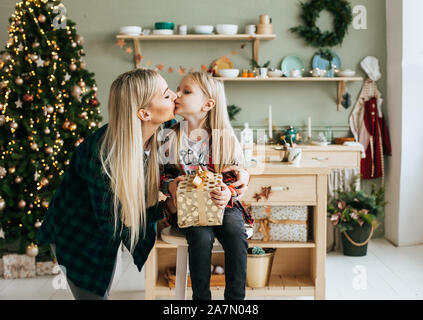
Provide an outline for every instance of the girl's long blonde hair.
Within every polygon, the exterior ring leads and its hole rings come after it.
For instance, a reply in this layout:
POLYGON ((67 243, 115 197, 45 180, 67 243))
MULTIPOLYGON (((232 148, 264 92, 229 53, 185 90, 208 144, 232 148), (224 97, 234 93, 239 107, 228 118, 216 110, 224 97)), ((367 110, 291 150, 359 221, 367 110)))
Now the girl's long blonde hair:
MULTIPOLYGON (((215 172, 220 173, 230 166, 244 167, 244 160, 243 151, 231 125, 227 108, 227 102, 223 82, 215 79, 211 76, 204 72, 190 72, 185 77, 190 77, 199 87, 202 91, 206 99, 212 99, 216 102, 214 108, 210 110, 202 123, 205 129, 209 130, 211 134, 212 144, 211 150, 215 172)), ((181 138, 181 128, 179 123, 175 130, 177 139, 176 156, 179 157, 179 149, 181 138)))
POLYGON ((142 122, 137 116, 138 110, 148 108, 158 88, 158 73, 149 69, 136 69, 120 75, 111 85, 108 104, 109 122, 105 135, 100 147, 100 158, 103 170, 110 179, 110 187, 113 194, 113 212, 115 231, 117 235, 117 227, 119 219, 122 221, 120 233, 124 225, 130 229, 130 251, 133 252, 140 235, 140 230, 142 226, 144 237, 146 228, 146 208, 156 204, 158 200, 158 185, 159 177, 156 133, 150 140, 150 150, 149 161, 145 164, 143 158, 144 152, 142 132, 142 122))

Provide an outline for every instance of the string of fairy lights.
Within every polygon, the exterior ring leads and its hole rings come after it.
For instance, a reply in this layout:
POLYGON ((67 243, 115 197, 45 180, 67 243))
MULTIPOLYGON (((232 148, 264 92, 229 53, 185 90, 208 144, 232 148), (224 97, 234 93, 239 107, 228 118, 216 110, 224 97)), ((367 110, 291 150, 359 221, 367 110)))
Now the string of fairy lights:
MULTIPOLYGON (((38 195, 49 183, 56 173, 62 177, 69 162, 69 148, 65 148, 65 143, 60 133, 66 132, 67 141, 73 136, 75 148, 84 140, 80 134, 88 129, 88 133, 100 126, 101 117, 96 96, 97 87, 94 81, 90 79, 91 85, 87 85, 81 76, 78 82, 73 85, 70 92, 67 84, 78 76, 77 71, 91 78, 91 74, 82 72, 85 68, 85 63, 80 57, 85 54, 82 48, 83 37, 77 34, 73 25, 66 24, 66 36, 72 48, 79 53, 79 58, 72 57, 67 61, 63 60, 63 51, 55 39, 47 37, 51 32, 46 32, 44 28, 56 31, 54 24, 48 21, 53 12, 59 12, 62 5, 59 0, 27 0, 16 3, 15 12, 10 18, 9 37, 6 46, 6 51, 0 59, 0 70, 3 69, 0 81, 0 90, 4 89, 4 103, 0 103, 0 126, 10 126, 11 139, 1 154, 2 161, 13 158, 14 153, 23 152, 27 149, 38 154, 39 161, 31 160, 35 168, 34 179, 36 183, 36 190, 24 189, 25 194, 30 196, 31 200, 28 205, 23 199, 18 202, 18 207, 25 210, 27 215, 32 215, 34 207, 47 209, 49 204, 45 198, 41 199, 38 195), (16 134, 20 125, 29 130, 27 141, 18 141, 16 134), (31 33, 39 33, 35 41, 24 32, 25 27, 32 25, 32 20, 37 28, 32 28, 31 33), (46 68, 51 67, 45 81, 38 77, 37 68, 46 68), (13 72, 22 69, 22 63, 30 67, 31 71, 14 77, 13 72), (44 55, 44 61, 37 49, 45 43, 50 57, 44 55), (28 83, 30 90, 23 95, 17 90, 12 89, 15 85, 19 88, 28 83), (85 120, 86 128, 71 120, 75 112, 75 107, 78 119, 85 120), (30 116, 29 120, 24 118, 21 98, 27 103, 25 113, 38 116, 30 116), (46 9, 48 15, 41 14, 41 9, 46 9), (51 144, 46 142, 52 133, 51 144), (72 98, 78 102, 73 104, 72 98), (48 103, 44 103, 47 97, 48 103)), ((13 164, 7 170, 0 166, 0 179, 4 178, 7 174, 14 175, 18 169, 13 164)), ((5 203, 0 194, 0 212, 5 208, 5 203)), ((14 182, 20 184, 23 180, 21 176, 16 176, 14 182)), ((38 219, 35 223, 36 229, 41 226, 42 220, 38 219)), ((21 229, 23 224, 18 224, 21 229)))

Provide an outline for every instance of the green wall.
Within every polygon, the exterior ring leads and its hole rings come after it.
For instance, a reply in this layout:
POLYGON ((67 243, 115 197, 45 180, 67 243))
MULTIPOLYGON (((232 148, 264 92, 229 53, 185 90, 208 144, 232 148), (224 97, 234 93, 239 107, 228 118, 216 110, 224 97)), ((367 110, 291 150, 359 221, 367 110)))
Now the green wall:
MULTIPOLYGON (((224 0, 205 1, 183 0, 174 1, 164 0, 147 1, 119 0, 64 0, 68 17, 76 23, 77 30, 85 39, 84 49, 86 54, 87 69, 95 73, 98 86, 98 94, 105 123, 107 119, 107 101, 110 84, 119 74, 134 67, 133 56, 117 46, 115 37, 121 26, 136 25, 152 29, 156 21, 172 21, 176 24, 187 24, 189 28, 196 24, 209 24, 230 23, 237 24, 243 34, 245 24, 256 24, 260 14, 268 14, 272 17, 274 32, 277 36, 275 40, 261 42, 259 63, 271 60, 271 67, 279 67, 283 58, 288 55, 297 55, 305 61, 306 68, 310 68, 312 56, 316 50, 306 45, 303 40, 290 33, 288 29, 299 24, 300 4, 295 0, 234 0, 230 1, 224 0)), ((237 126, 249 121, 251 127, 264 127, 266 123, 268 104, 273 105, 273 118, 276 125, 282 127, 290 125, 301 127, 306 125, 308 116, 312 117, 312 126, 316 129, 332 126, 334 130, 334 136, 346 136, 349 130, 348 119, 352 108, 337 113, 336 100, 336 85, 332 83, 226 83, 228 102, 243 108, 233 125, 237 126)), ((166 67, 162 73, 170 88, 175 90, 181 77, 177 71, 179 66, 199 69, 202 64, 209 66, 214 59, 224 55, 230 57, 236 68, 248 68, 252 51, 252 44, 248 42, 244 49, 239 48, 243 42, 221 41, 152 41, 141 43, 143 57, 143 66, 150 59, 154 65, 161 63, 166 67), (173 67, 174 73, 166 72, 169 66, 173 67), (232 55, 233 50, 237 50, 237 55, 232 55)), ((341 47, 334 49, 341 59, 343 68, 355 69, 360 77, 365 75, 359 64, 364 57, 372 55, 379 59, 383 77, 378 83, 379 88, 385 97, 386 77, 386 45, 385 0, 350 0, 352 5, 364 5, 367 9, 367 30, 355 30, 351 27, 341 47)), ((15 0, 2 0, 0 4, 0 43, 4 46, 7 40, 8 19, 14 11, 15 0)), ((346 85, 355 103, 363 83, 357 82, 346 85)), ((318 23, 322 28, 330 28, 332 18, 327 12, 323 12, 318 23)), ((131 43, 127 41, 127 47, 132 47, 131 43)), ((367 188, 369 183, 365 182, 363 187, 367 188)), ((384 232, 381 227, 378 232, 384 232)))

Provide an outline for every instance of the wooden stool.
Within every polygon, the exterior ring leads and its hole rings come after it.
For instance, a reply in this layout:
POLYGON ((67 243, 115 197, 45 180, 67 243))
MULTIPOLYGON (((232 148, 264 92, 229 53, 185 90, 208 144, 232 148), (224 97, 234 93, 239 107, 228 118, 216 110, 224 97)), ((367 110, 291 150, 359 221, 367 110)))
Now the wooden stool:
MULTIPOLYGON (((175 283, 175 300, 185 300, 186 298, 187 277, 188 273, 188 246, 185 235, 179 230, 171 226, 169 226, 161 230, 161 239, 167 243, 172 244, 177 246, 176 276, 175 283)), ((223 252, 223 249, 219 241, 215 238, 212 252, 223 252)), ((247 237, 250 238, 253 232, 252 228, 247 228, 247 237)))

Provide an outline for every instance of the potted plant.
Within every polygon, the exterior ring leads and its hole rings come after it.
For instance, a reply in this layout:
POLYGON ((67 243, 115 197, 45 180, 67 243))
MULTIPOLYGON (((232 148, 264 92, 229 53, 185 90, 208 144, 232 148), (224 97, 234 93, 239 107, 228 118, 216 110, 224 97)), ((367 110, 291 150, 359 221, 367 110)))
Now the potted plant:
POLYGON ((267 72, 270 61, 268 61, 263 65, 259 65, 255 59, 254 58, 251 60, 251 64, 252 68, 253 69, 257 68, 259 71, 260 77, 266 78, 265 77, 267 76, 267 72))
POLYGON ((247 286, 254 288, 258 288, 267 286, 270 277, 273 260, 275 249, 271 248, 261 248, 256 246, 252 248, 248 248, 247 269, 247 286))
POLYGON ((230 121, 234 121, 236 116, 241 110, 241 108, 233 104, 232 105, 228 105, 228 107, 227 108, 230 121))
MULTIPOLYGON (((373 183, 370 194, 368 194, 363 191, 339 191, 335 193, 336 195, 328 204, 328 215, 334 226, 341 232, 343 249, 344 255, 353 256, 365 256, 367 252, 367 245, 378 225, 377 219, 383 215, 383 209, 387 202, 384 201, 384 187, 378 189, 373 183)), ((355 190, 353 180, 350 190, 355 190)))

